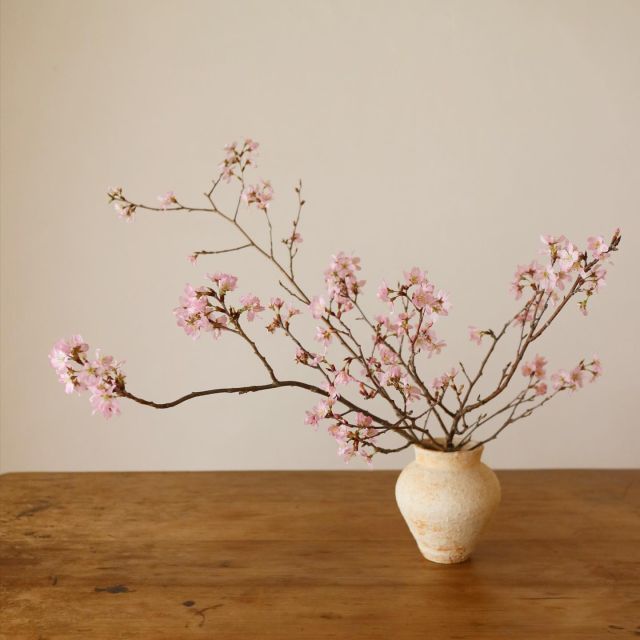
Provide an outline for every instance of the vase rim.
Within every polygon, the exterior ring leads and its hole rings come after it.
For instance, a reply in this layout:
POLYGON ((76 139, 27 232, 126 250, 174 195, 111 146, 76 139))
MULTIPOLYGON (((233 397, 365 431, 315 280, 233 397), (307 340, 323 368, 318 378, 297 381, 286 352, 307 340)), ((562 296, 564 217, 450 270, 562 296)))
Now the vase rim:
MULTIPOLYGON (((416 462, 421 465, 433 467, 446 468, 469 467, 479 463, 484 449, 483 445, 477 446, 478 442, 470 441, 462 449, 451 451, 444 451, 433 448, 429 448, 419 445, 413 445, 416 462)), ((444 438, 436 439, 444 441, 444 438)))
MULTIPOLYGON (((437 449, 432 446, 430 446, 432 441, 424 438, 421 443, 412 445, 414 449, 436 453, 448 454, 459 453, 457 454, 465 453, 482 452, 484 449, 484 445, 480 444, 476 441, 470 439, 463 447, 463 448, 451 451, 437 449)), ((432 439, 442 445, 445 441, 445 437, 436 437, 432 439)))

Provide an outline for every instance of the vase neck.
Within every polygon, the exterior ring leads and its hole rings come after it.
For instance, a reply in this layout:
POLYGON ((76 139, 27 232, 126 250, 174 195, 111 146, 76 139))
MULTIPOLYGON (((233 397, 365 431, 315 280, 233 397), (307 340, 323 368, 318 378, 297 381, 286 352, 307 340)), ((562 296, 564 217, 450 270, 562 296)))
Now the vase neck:
MULTIPOLYGON (((462 450, 456 451, 446 452, 433 449, 428 449, 414 445, 416 463, 422 466, 441 469, 452 470, 460 469, 475 466, 480 464, 483 448, 482 446, 472 449, 467 448, 462 450)), ((475 443, 470 443, 469 446, 473 447, 475 443)))

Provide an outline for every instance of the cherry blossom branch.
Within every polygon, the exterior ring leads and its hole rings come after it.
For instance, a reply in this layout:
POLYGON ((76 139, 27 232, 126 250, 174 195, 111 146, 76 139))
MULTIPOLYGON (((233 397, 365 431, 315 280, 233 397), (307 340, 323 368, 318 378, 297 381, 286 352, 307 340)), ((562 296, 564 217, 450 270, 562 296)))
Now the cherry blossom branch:
POLYGON ((196 391, 169 402, 156 402, 138 397, 127 391, 121 365, 110 356, 88 357, 88 347, 79 335, 56 343, 49 357, 68 393, 89 391, 93 409, 107 417, 119 414, 118 399, 123 398, 156 408, 169 408, 204 395, 248 393, 286 387, 297 387, 322 397, 306 414, 305 423, 314 426, 328 420, 328 432, 338 441, 338 453, 347 460, 357 454, 370 462, 373 453, 393 453, 413 445, 447 451, 474 448, 494 439, 511 424, 526 417, 562 391, 581 389, 586 379, 594 380, 601 374, 600 360, 582 361, 570 371, 560 370, 550 376, 554 392, 548 392, 545 357, 538 355, 530 362, 524 361, 529 350, 573 298, 583 293, 578 307, 586 315, 588 301, 604 284, 606 260, 618 249, 621 237, 618 229, 607 244, 600 235, 588 238, 588 251, 580 251, 564 237, 543 236, 548 262, 518 266, 512 288, 518 300, 526 290, 529 294, 523 306, 498 331, 470 328, 470 339, 480 344, 485 336, 491 341, 474 374, 462 361, 428 383, 423 378, 424 365, 418 359, 439 354, 447 344, 436 336, 434 325, 437 319, 449 315, 448 295, 435 287, 424 271, 414 266, 395 287, 382 282, 376 295, 391 311, 370 318, 360 300, 365 281, 359 278, 360 259, 341 252, 333 256, 324 276, 328 300, 307 294, 294 272, 294 261, 303 238, 299 232, 303 200, 301 182, 296 186, 297 210, 289 235, 282 239, 287 255, 281 258, 273 241, 278 225, 270 210, 275 191, 267 180, 252 185, 245 180, 248 169, 255 167, 257 143, 249 139, 240 144, 227 145, 219 174, 204 194, 209 207, 183 205, 171 191, 158 198, 158 207, 132 201, 119 188, 110 190, 109 197, 121 218, 131 222, 138 210, 154 213, 209 213, 227 222, 243 240, 241 244, 229 248, 196 251, 188 258, 195 264, 200 256, 225 254, 252 248, 275 268, 279 284, 293 304, 274 296, 268 305, 249 292, 236 299, 237 277, 223 272, 207 276, 214 286, 186 287, 175 313, 178 325, 193 339, 207 333, 215 339, 228 332, 241 337, 269 375, 270 383, 196 391), (266 328, 270 334, 282 330, 296 350, 295 362, 311 369, 323 385, 297 380, 280 380, 273 365, 246 324, 258 320, 265 311, 274 314, 266 328), (481 394, 475 391, 511 327, 517 335, 515 351, 492 388, 481 394), (317 322, 315 339, 322 345, 317 350, 306 347, 291 326, 295 317, 306 312, 317 322), (213 196, 221 183, 234 180, 240 188, 230 214, 219 209, 213 196), (497 409, 484 409, 510 387, 519 369, 528 383, 513 399, 497 409), (257 240, 242 223, 252 210, 263 216, 267 240, 257 240), (394 416, 392 420, 367 410, 363 405, 379 396, 394 416), (479 441, 472 441, 479 429, 498 418, 504 420, 492 435, 479 441), (351 321, 363 321, 371 338, 371 347, 364 347, 351 321), (396 434, 405 441, 396 448, 378 442, 386 434, 396 434), (444 439, 435 439, 428 428, 433 419, 444 433, 444 439), (356 402, 347 396, 356 388, 362 399, 356 402))

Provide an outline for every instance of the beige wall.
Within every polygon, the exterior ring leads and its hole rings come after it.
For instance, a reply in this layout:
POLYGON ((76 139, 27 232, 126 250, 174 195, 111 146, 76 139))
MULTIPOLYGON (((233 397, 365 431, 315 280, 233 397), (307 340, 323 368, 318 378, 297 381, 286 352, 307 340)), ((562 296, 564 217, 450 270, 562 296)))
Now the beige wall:
MULTIPOLYGON (((167 413, 125 404, 123 417, 108 423, 90 415, 87 399, 64 397, 45 356, 56 338, 80 331, 90 343, 126 359, 131 390, 162 400, 202 387, 264 380, 263 372, 234 340, 192 342, 175 326, 171 311, 185 282, 222 267, 239 273, 244 287, 267 295, 273 275, 247 254, 220 258, 194 268, 184 260, 188 251, 235 242, 233 235, 210 218, 139 218, 132 226, 121 223, 106 203, 105 188, 120 183, 136 198, 151 200, 168 188, 194 201, 207 185, 226 141, 249 134, 263 143, 260 176, 272 178, 278 195, 273 216, 285 229, 294 207, 292 185, 302 176, 308 201, 299 273, 309 290, 320 291, 326 258, 336 249, 355 250, 363 257, 372 308, 377 308, 372 292, 380 279, 419 263, 452 295, 455 309, 441 329, 450 347, 432 366, 434 375, 463 357, 473 362, 478 353, 466 338, 466 324, 495 325, 515 308, 506 290, 516 263, 536 257, 539 233, 562 233, 579 240, 623 226, 625 237, 608 285, 586 321, 572 308, 538 348, 557 366, 570 365, 584 354, 600 353, 607 373, 599 384, 550 405, 491 445, 486 458, 496 467, 635 467, 640 459, 640 432, 637 415, 639 194, 640 186, 640 3, 636 1, 375 2, 337 1, 209 2, 2 0, 2 345, 1 470, 316 468, 343 468, 331 438, 302 424, 303 411, 314 400, 298 392, 199 400, 167 413)), ((401 467, 409 454, 379 460, 378 467, 401 467)), ((290 364, 279 348, 278 364, 286 371, 290 364)))

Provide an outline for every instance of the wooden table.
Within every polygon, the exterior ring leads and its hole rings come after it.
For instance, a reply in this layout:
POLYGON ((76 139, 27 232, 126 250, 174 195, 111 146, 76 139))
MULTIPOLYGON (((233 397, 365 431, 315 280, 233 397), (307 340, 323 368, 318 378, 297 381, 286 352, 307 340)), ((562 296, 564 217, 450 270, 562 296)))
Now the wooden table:
POLYGON ((396 639, 611 638, 640 636, 640 471, 500 471, 504 502, 471 561, 446 567, 423 560, 396 508, 393 493, 396 472, 66 473, 11 474, 0 477, 0 639, 110 639, 179 640, 185 638, 245 639, 396 639))

